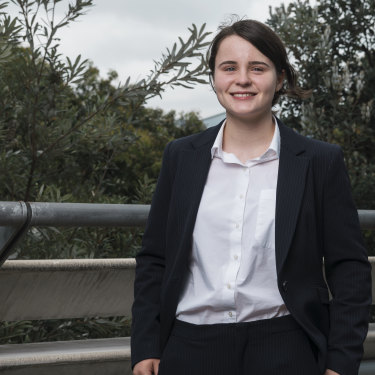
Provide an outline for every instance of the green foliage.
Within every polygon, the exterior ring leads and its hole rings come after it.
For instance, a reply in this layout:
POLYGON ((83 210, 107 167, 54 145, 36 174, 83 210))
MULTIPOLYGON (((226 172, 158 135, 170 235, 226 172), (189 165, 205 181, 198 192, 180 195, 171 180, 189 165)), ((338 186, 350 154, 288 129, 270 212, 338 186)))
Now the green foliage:
MULTIPOLYGON (((13 19, 6 13, 7 2, 0 2, 0 169, 1 176, 0 183, 1 200, 49 201, 53 202, 150 203, 165 145, 171 140, 203 129, 203 124, 194 113, 177 115, 173 111, 166 114, 161 110, 145 108, 146 101, 155 96, 161 96, 166 88, 180 86, 191 88, 196 84, 205 83, 207 69, 203 52, 208 34, 204 25, 199 28, 192 24, 187 40, 180 39, 156 61, 154 69, 144 78, 134 82, 128 77, 124 84, 114 85, 118 73, 110 72, 106 78, 100 78, 98 70, 79 55, 75 58, 64 57, 59 51, 59 32, 87 12, 94 2, 78 0, 69 2, 64 17, 57 19, 56 6, 62 6, 62 0, 11 0, 19 9, 18 17, 13 19)), ((140 245, 142 231, 138 228, 32 228, 11 257, 25 259, 134 257, 140 245)), ((124 318, 102 319, 96 318, 82 320, 27 322, 3 322, 0 326, 0 334, 3 343, 114 336, 128 334, 128 325, 124 318)))
POLYGON ((64 320, 34 321, 10 322, 3 322, 0 326, 0 331, 1 343, 7 344, 41 342, 60 341, 80 339, 110 338, 116 336, 130 336, 130 322, 127 318, 121 317, 114 317, 105 319, 97 318, 74 319, 64 320))
MULTIPOLYGON (((202 78, 206 72, 202 50, 208 33, 204 31, 204 25, 199 29, 194 25, 189 29, 191 34, 186 42, 181 39, 155 63, 155 67, 145 79, 132 83, 129 76, 124 85, 115 86, 113 82, 118 76, 112 71, 105 80, 100 78, 98 70, 79 57, 72 59, 66 58, 59 53, 58 31, 75 20, 90 8, 92 1, 75 1, 69 5, 65 15, 59 20, 55 20, 56 1, 13 0, 19 9, 19 16, 12 21, 4 12, 0 14, 0 25, 5 30, 0 36, 5 37, 7 50, 11 49, 11 57, 2 62, 0 73, 0 140, 1 144, 0 165, 2 176, 0 187, 3 200, 24 200, 28 201, 49 200, 80 202, 127 202, 138 201, 137 184, 147 181, 152 185, 157 175, 162 150, 167 142, 174 138, 202 129, 202 124, 195 114, 182 115, 177 119, 174 112, 165 114, 160 110, 151 110, 144 107, 146 100, 162 93, 168 87, 183 85, 191 87, 195 84, 205 82, 202 78)), ((0 3, 0 9, 6 9, 6 3, 0 3)))
POLYGON ((16 25, 16 20, 14 19, 12 20, 5 12, 1 11, 7 7, 7 3, 0 3, 0 15, 2 18, 2 24, 0 24, 0 63, 4 62, 11 59, 12 47, 17 44, 15 40, 16 40, 18 36, 18 32, 20 31, 21 27, 16 25))
MULTIPOLYGON (((201 77, 207 72, 201 48, 206 47, 204 25, 198 30, 194 24, 190 30, 191 34, 186 42, 179 38, 180 48, 175 44, 155 65, 155 69, 145 78, 133 83, 129 77, 124 84, 116 87, 112 82, 117 76, 112 72, 107 80, 99 79, 98 71, 79 56, 75 59, 64 58, 59 52, 58 32, 88 10, 93 1, 76 1, 70 4, 64 18, 55 20, 56 1, 46 1, 14 0, 20 11, 16 21, 3 14, 0 23, 6 30, 3 35, 11 35, 12 44, 16 40, 19 46, 12 48, 12 61, 3 63, 0 75, 0 105, 3 110, 0 116, 0 132, 2 136, 2 165, 7 177, 0 188, 8 199, 34 201, 42 185, 49 186, 53 185, 64 191, 64 181, 76 181, 75 191, 70 192, 74 200, 87 200, 87 190, 92 194, 89 201, 98 200, 108 173, 113 169, 113 160, 119 155, 127 152, 128 145, 134 142, 136 137, 133 130, 136 125, 134 121, 141 121, 140 114, 147 99, 161 94, 166 88, 182 85, 190 87, 197 83, 205 82, 201 77), (22 173, 14 173, 13 165, 18 165, 22 173), (92 180, 89 190, 86 179, 92 180), (20 47, 22 42, 27 42, 27 47, 20 47)), ((11 48, 10 40, 7 46, 11 48)))
MULTIPOLYGON (((281 103, 282 115, 286 122, 302 133, 323 140, 340 145, 343 149, 357 206, 364 209, 375 209, 375 197, 372 190, 375 183, 375 156, 374 150, 375 114, 374 106, 375 98, 375 4, 373 0, 354 2, 350 0, 318 0, 315 6, 311 6, 308 0, 297 0, 286 7, 283 5, 272 11, 268 23, 279 35, 289 49, 290 59, 300 72, 302 86, 314 90, 311 98, 302 103, 294 99, 284 99, 281 103)), ((375 242, 371 233, 365 233, 370 252, 375 251, 375 242)))

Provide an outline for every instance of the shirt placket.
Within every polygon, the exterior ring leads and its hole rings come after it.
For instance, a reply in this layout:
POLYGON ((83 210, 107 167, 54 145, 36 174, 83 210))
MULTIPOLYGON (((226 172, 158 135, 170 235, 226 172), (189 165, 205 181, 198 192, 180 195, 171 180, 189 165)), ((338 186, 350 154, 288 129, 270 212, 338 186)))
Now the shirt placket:
POLYGON ((246 202, 246 197, 250 175, 250 168, 247 166, 242 166, 238 178, 232 197, 233 205, 232 217, 229 218, 231 226, 230 237, 229 262, 223 282, 223 290, 224 298, 228 303, 228 311, 225 312, 225 320, 234 322, 237 321, 238 311, 237 312, 236 302, 237 276, 240 268, 242 256, 242 238, 244 218, 244 214, 246 202))

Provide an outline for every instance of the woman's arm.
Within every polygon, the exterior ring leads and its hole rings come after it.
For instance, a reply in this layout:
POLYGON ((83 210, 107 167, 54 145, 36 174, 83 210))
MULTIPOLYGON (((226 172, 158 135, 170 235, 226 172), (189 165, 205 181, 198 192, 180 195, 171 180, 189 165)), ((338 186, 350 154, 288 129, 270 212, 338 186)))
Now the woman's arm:
POLYGON ((371 268, 361 235, 357 211, 352 198, 349 178, 345 166, 342 153, 340 147, 335 147, 324 185, 323 200, 324 258, 326 277, 332 296, 330 304, 330 328, 328 340, 327 368, 333 370, 342 375, 352 375, 357 374, 359 365, 363 354, 363 342, 367 334, 369 311, 371 303, 371 268))
POLYGON ((164 274, 165 265, 166 227, 171 193, 170 162, 169 150, 171 143, 169 143, 164 152, 162 165, 154 195, 152 201, 150 212, 142 241, 142 249, 136 257, 136 273, 134 287, 134 301, 132 309, 132 331, 131 346, 132 366, 145 359, 156 358, 160 358, 160 310, 159 312, 161 286, 164 274))

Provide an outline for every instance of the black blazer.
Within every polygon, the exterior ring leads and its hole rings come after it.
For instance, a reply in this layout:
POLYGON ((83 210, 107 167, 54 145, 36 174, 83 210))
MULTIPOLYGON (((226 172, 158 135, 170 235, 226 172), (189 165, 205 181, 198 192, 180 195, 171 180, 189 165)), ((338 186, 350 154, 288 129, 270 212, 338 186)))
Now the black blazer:
MULTIPOLYGON (((350 185, 341 150, 338 146, 303 137, 279 122, 281 142, 276 199, 275 238, 277 275, 279 291, 289 311, 305 331, 317 348, 319 367, 322 373, 329 368, 343 375, 356 375, 363 352, 363 342, 367 333, 369 310, 371 302, 371 269, 361 236, 357 212, 351 196, 350 185), (326 277, 326 284, 323 273, 323 257, 326 277), (332 295, 330 302, 327 283, 332 295)), ((211 161, 210 151, 221 124, 200 133, 173 141, 167 145, 144 236, 141 251, 136 258, 137 262, 132 323, 132 365, 146 358, 160 358, 170 333, 180 295, 186 279, 192 242, 192 234, 198 209, 211 161)))

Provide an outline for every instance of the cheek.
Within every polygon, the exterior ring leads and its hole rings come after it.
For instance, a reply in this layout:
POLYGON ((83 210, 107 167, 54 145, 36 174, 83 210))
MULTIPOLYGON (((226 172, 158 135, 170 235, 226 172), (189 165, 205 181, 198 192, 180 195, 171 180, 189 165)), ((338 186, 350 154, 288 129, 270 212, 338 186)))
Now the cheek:
POLYGON ((214 86, 217 88, 226 88, 232 79, 230 76, 224 75, 220 73, 222 72, 217 72, 214 77, 213 80, 214 86))
POLYGON ((259 81, 258 83, 258 87, 262 89, 263 92, 268 94, 269 95, 273 96, 277 89, 277 84, 276 80, 269 80, 265 81, 259 81))
POLYGON ((229 86, 230 88, 230 83, 226 82, 228 81, 220 80, 216 80, 214 85, 215 91, 217 95, 224 95, 227 91, 228 93, 229 86))

